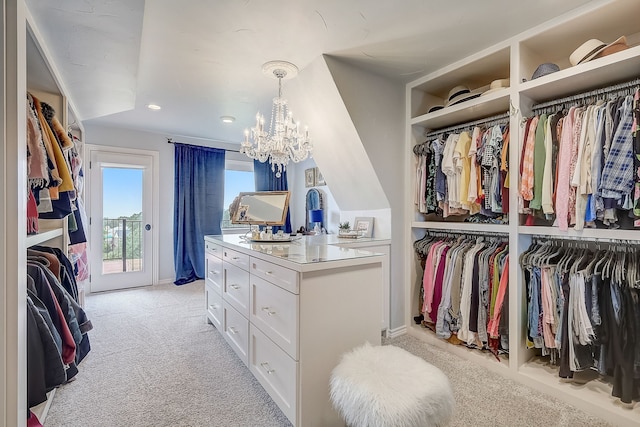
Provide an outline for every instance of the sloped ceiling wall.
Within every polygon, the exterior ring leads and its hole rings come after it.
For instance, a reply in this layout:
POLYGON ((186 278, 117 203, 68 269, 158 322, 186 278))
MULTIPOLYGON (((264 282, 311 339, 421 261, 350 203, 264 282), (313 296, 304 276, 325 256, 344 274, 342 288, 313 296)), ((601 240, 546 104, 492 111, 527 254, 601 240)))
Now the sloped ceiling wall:
POLYGON ((320 56, 302 70, 297 77, 287 82, 283 90, 283 96, 287 98, 296 118, 309 126, 309 130, 314 146, 313 156, 341 210, 375 210, 389 208, 389 203, 369 158, 338 89, 324 57, 320 56))

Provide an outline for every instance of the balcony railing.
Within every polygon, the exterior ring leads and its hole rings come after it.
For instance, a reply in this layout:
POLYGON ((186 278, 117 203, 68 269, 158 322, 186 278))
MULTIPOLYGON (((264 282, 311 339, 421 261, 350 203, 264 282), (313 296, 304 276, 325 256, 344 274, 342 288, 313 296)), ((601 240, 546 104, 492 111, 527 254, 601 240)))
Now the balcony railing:
POLYGON ((141 220, 134 220, 123 218, 111 219, 113 218, 103 218, 103 273, 127 272, 134 271, 141 271, 143 267, 143 226, 141 220))

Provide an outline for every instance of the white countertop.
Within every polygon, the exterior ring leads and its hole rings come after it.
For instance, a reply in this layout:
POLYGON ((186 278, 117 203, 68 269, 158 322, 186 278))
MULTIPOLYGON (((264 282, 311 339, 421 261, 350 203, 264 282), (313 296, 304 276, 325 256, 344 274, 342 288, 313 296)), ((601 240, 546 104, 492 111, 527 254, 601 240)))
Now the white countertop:
MULTIPOLYGON (((307 236, 294 236, 292 242, 252 242, 244 238, 244 235, 207 235, 205 239, 242 252, 292 268, 298 271, 312 271, 327 268, 381 262, 382 255, 368 250, 342 247, 332 244, 334 239, 327 239, 329 235, 307 236)), ((338 239, 349 241, 362 239, 338 239)))

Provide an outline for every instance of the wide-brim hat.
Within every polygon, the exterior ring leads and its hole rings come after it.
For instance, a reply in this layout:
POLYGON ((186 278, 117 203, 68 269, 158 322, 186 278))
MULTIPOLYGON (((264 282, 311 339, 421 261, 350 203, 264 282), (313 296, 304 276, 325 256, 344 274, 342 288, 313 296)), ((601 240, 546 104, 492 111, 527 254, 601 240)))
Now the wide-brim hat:
POLYGON ((490 85, 489 84, 489 89, 484 92, 483 92, 481 96, 485 96, 489 94, 509 87, 510 85, 510 79, 506 78, 507 79, 499 79, 492 81, 490 85))
POLYGON ((456 104, 470 100, 478 97, 490 87, 488 85, 476 89, 472 91, 464 91, 455 95, 450 97, 448 101, 445 105, 445 107, 451 106, 456 104))
POLYGON ((437 104, 432 106, 428 109, 428 113, 431 113, 440 110, 444 108, 444 105, 442 104, 437 104))
POLYGON ((552 63, 543 63, 538 66, 534 72, 531 79, 532 80, 536 79, 555 72, 560 71, 560 67, 556 64, 552 63))
POLYGON ((461 95, 470 93, 470 89, 466 86, 462 85, 458 85, 451 89, 448 94, 446 104, 450 103, 452 99, 461 95))
POLYGON ((627 49, 628 47, 625 36, 621 36, 613 42, 608 44, 596 39, 589 39, 572 52, 569 58, 570 63, 574 66, 591 60, 596 58, 605 56, 627 49))

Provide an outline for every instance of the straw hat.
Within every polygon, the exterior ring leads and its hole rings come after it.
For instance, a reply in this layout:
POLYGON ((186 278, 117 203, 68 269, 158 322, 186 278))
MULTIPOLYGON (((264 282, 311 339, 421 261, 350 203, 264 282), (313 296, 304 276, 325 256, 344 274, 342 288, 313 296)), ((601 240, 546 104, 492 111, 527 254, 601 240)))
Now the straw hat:
POLYGON ((460 103, 480 96, 484 92, 488 89, 488 86, 484 86, 471 91, 465 86, 457 86, 449 92, 449 97, 445 107, 451 106, 460 103))
POLYGON ((488 90, 484 92, 481 96, 484 96, 502 89, 507 88, 510 86, 510 79, 506 78, 507 79, 499 79, 492 81, 490 85, 488 90))
POLYGON ((575 50, 572 53, 569 58, 570 63, 574 66, 594 59, 600 57, 602 57, 627 49, 628 47, 625 36, 621 36, 612 43, 607 44, 597 39, 590 39, 585 42, 575 50))

